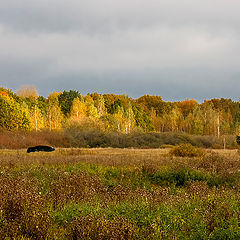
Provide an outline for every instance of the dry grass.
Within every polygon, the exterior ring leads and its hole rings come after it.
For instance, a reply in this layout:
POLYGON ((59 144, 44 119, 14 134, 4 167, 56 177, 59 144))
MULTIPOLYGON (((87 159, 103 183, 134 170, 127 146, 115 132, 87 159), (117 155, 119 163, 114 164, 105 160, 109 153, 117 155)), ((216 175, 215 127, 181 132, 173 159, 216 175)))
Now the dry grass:
POLYGON ((186 158, 170 156, 169 149, 118 149, 106 148, 88 149, 78 148, 66 149, 58 148, 55 152, 47 153, 40 152, 27 154, 26 149, 18 150, 0 150, 0 229, 2 239, 144 239, 196 239, 200 237, 204 239, 239 239, 240 233, 240 199, 239 195, 240 177, 240 154, 234 150, 208 150, 205 156, 194 158, 186 158))

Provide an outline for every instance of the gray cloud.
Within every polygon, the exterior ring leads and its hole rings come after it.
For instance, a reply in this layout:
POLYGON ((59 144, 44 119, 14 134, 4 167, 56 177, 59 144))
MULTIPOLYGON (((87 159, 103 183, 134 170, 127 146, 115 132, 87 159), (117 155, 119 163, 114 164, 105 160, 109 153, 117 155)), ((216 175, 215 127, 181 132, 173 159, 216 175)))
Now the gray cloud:
POLYGON ((53 0, 49 1, 45 0, 27 0, 17 1, 19 0, 5 1, 1 0, 0 17, 0 21, 8 26, 19 30, 48 31, 62 31, 72 29, 79 30, 84 29, 88 31, 103 31, 104 28, 128 28, 134 26, 140 28, 152 26, 167 25, 179 26, 186 25, 205 25, 216 28, 216 26, 230 28, 237 28, 239 25, 239 11, 240 3, 236 0, 225 1, 221 0, 202 1, 198 0, 194 1, 188 0, 177 1, 159 0, 142 0, 120 1, 104 0, 100 1, 96 0, 82 1, 70 0, 66 1, 62 0, 53 0))
POLYGON ((71 0, 67 1, 59 0, 41 0, 4 1, 0 0, 0 83, 11 88, 16 89, 25 84, 34 84, 39 89, 40 93, 46 96, 51 90, 76 89, 84 93, 97 91, 104 92, 126 93, 134 97, 147 93, 161 95, 167 100, 176 100, 188 97, 200 100, 213 97, 230 97, 238 100, 239 75, 240 25, 240 16, 238 12, 240 2, 236 0, 225 1, 221 0, 202 1, 196 0, 169 1, 165 0, 133 0, 129 1, 97 0, 81 1, 71 0))

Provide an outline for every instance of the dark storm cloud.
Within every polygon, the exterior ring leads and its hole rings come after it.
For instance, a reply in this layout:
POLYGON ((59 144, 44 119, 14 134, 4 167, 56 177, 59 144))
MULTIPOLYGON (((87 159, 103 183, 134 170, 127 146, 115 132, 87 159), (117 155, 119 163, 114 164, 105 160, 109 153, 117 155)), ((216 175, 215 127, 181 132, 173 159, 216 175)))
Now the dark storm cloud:
POLYGON ((102 93, 106 92, 125 93, 135 97, 145 94, 157 94, 168 100, 184 99, 185 97, 201 99, 214 97, 229 97, 238 99, 239 78, 240 24, 240 17, 239 12, 240 2, 236 0, 225 1, 221 0, 202 1, 198 0, 172 0, 133 0, 129 1, 99 0, 80 1, 72 0, 65 1, 61 0, 19 0, 4 1, 0 0, 0 83, 10 88, 17 89, 22 85, 34 84, 42 95, 46 95, 53 90, 76 89, 83 93, 98 91, 102 93))

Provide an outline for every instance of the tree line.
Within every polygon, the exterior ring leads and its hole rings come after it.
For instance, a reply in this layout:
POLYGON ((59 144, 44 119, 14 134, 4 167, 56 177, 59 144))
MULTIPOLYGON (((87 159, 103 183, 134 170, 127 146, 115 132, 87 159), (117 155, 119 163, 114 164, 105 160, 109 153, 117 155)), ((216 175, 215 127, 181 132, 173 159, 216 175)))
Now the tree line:
POLYGON ((231 99, 216 99, 206 100, 202 103, 188 99, 176 102, 166 102, 159 96, 144 95, 137 99, 134 99, 126 95, 104 94, 92 93, 85 96, 74 90, 50 93, 47 98, 38 95, 34 86, 22 86, 15 94, 12 90, 0 87, 0 127, 12 131, 21 129, 29 131, 33 130, 38 131, 43 129, 56 130, 60 130, 66 128, 75 128, 81 130, 96 129, 100 131, 116 131, 122 133, 129 134, 136 130, 144 132, 181 132, 198 135, 211 135, 219 137, 222 135, 238 134, 240 127, 240 107, 239 102, 232 101, 231 99))

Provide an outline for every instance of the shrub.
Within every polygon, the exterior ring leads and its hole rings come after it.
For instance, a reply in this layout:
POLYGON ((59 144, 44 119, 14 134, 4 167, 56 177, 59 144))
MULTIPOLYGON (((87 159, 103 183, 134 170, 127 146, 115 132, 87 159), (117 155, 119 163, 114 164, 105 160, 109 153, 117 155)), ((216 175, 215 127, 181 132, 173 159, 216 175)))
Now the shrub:
POLYGON ((213 144, 212 147, 214 149, 222 149, 224 147, 222 146, 221 145, 216 143, 217 144, 213 144))
MULTIPOLYGON (((173 146, 180 144, 190 144, 194 146, 206 148, 222 148, 224 139, 213 136, 200 136, 190 135, 183 133, 179 133, 165 132, 161 133, 151 132, 147 133, 137 132, 133 132, 130 134, 125 134, 117 132, 105 132, 100 129, 102 128, 91 128, 80 125, 72 125, 66 125, 66 128, 61 131, 50 131, 46 129, 39 131, 32 131, 30 132, 21 130, 13 132, 7 131, 0 128, 0 149, 18 149, 25 148, 36 145, 50 145, 56 147, 63 147, 67 148, 72 147, 89 147, 93 148, 100 147, 127 148, 131 147, 136 148, 163 148, 173 146)), ((232 146, 232 148, 240 148, 235 141, 235 136, 225 136, 225 142, 227 147, 232 146)), ((90 122, 89 122, 90 126, 95 126, 90 122)))
POLYGON ((162 149, 166 149, 175 147, 172 145, 164 144, 159 147, 162 149))
POLYGON ((192 144, 182 144, 178 145, 171 149, 170 154, 175 156, 184 157, 199 157, 204 155, 205 154, 204 151, 191 145, 192 144))

